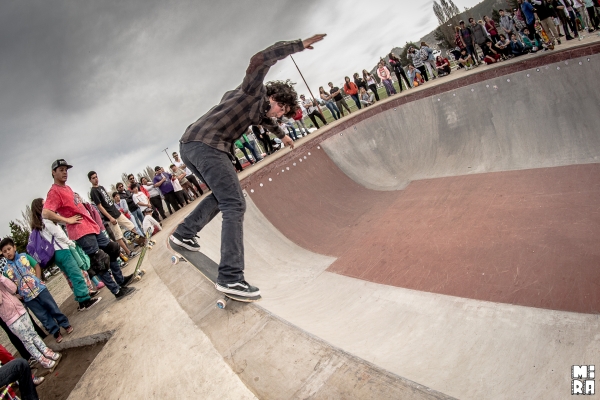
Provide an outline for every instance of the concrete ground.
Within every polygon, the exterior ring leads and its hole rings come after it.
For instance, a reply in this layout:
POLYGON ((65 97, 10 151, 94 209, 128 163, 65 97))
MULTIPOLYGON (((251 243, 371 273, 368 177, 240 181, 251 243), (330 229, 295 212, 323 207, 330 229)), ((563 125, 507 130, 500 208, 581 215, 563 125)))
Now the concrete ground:
MULTIPOLYGON (((598 73, 597 36, 588 36, 582 41, 566 42, 552 54, 532 55, 467 72, 461 71, 385 100, 298 141, 296 151, 283 150, 239 174, 247 194, 245 236, 247 280, 261 288, 264 300, 254 306, 233 306, 217 313, 213 304, 217 295, 190 265, 170 266, 165 245, 167 235, 192 208, 187 207, 166 220, 164 230, 154 238, 159 242, 143 262, 147 273, 135 294, 118 302, 103 288, 101 304, 88 311, 69 315, 75 331, 65 342, 112 330, 112 336, 72 393, 70 399, 185 398, 321 398, 334 398, 347 388, 347 398, 418 398, 504 399, 527 398, 560 399, 570 397, 571 364, 600 364, 600 321, 597 313, 577 312, 485 300, 403 287, 401 282, 372 281, 344 275, 331 267, 342 258, 337 254, 319 254, 309 228, 298 225, 311 211, 293 207, 299 215, 284 228, 275 214, 283 211, 265 188, 286 178, 291 184, 287 199, 303 195, 292 190, 311 186, 310 176, 302 172, 318 158, 327 158, 355 184, 376 191, 395 191, 410 186, 411 181, 462 175, 598 163, 597 105, 598 73), (512 120, 509 111, 536 113, 536 121, 549 136, 527 137, 536 124, 518 131, 528 114, 520 113, 512 120), (539 86, 543 92, 535 93, 527 79, 546 80, 558 86, 539 86), (405 132, 419 123, 419 114, 435 116, 429 123, 405 132), (557 122, 564 111, 580 119, 557 122), (444 142, 448 134, 460 135, 453 143, 444 142), (475 130, 464 124, 465 118, 478 124, 475 130), (391 147, 400 134, 402 146, 391 147), (489 90, 488 103, 481 101, 484 92, 489 90), (295 228, 309 233, 294 236, 295 228), (252 359, 260 359, 264 363, 253 366, 252 359), (273 390, 290 385, 286 392, 273 390), (375 382, 370 386, 359 386, 366 381, 375 382), (457 92, 461 100, 453 103, 457 92), (410 141, 410 135, 422 139, 410 141)), ((202 252, 219 262, 220 215, 201 232, 202 252)), ((310 206, 322 216, 344 214, 344 202, 313 191, 310 206)), ((330 237, 349 228, 334 221, 330 237)), ((597 197, 589 197, 583 205, 594 212, 589 203, 598 205, 597 197)))

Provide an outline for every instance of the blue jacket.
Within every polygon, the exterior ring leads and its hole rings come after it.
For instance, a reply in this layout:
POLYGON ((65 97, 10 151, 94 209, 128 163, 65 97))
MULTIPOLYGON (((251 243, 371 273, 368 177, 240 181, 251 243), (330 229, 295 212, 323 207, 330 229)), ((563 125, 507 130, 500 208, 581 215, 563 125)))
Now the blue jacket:
POLYGON ((528 24, 532 24, 534 21, 534 9, 532 5, 532 4, 525 0, 521 6, 521 9, 526 20, 527 25, 528 24))

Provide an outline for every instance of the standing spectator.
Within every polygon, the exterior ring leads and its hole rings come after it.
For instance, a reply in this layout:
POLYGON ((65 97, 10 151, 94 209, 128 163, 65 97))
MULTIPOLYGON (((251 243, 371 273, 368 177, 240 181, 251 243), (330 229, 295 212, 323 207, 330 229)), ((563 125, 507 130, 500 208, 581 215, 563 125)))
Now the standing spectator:
POLYGON ((389 53, 388 58, 389 56, 389 62, 391 67, 397 78, 399 86, 400 92, 402 91, 402 80, 404 80, 406 85, 407 89, 411 88, 408 77, 407 77, 405 72, 401 64, 401 60, 393 53, 389 53))
POLYGON ((461 34, 461 27, 457 26, 455 26, 455 44, 458 49, 459 54, 461 52, 459 51, 467 47, 466 46, 466 45, 461 34))
POLYGON ((510 14, 509 10, 499 9, 500 19, 500 30, 501 30, 500 34, 503 34, 506 38, 511 36, 515 31, 514 23, 510 14))
POLYGON ((187 179, 185 173, 182 169, 178 167, 173 163, 170 167, 172 174, 178 179, 181 186, 183 190, 184 199, 188 204, 192 201, 189 196, 189 191, 193 191, 193 187, 191 183, 187 179))
POLYGON ((42 219, 42 212, 44 203, 43 199, 39 198, 33 200, 31 204, 31 220, 30 220, 32 232, 37 231, 47 241, 53 245, 54 249, 54 257, 55 263, 68 279, 71 283, 71 288, 74 294, 74 298, 79 304, 78 311, 83 311, 89 309, 100 301, 102 297, 94 298, 91 297, 98 295, 98 291, 90 291, 84 277, 82 270, 84 266, 82 264, 82 250, 76 247, 76 245, 57 224, 47 219, 42 219))
POLYGON ((337 120, 341 118, 339 108, 338 110, 337 106, 333 100, 333 96, 329 94, 327 94, 322 86, 320 87, 319 88, 319 93, 321 98, 325 104, 325 105, 329 110, 334 119, 337 120))
MULTIPOLYGON (((70 324, 68 319, 59 308, 46 286, 41 280, 42 271, 36 260, 27 253, 16 253, 16 247, 12 238, 4 238, 0 243, 0 250, 7 261, 3 277, 9 278, 3 282, 4 286, 11 295, 16 292, 23 300, 27 308, 31 310, 44 327, 55 339, 58 344, 63 340, 60 330, 61 326, 69 334, 73 333, 73 328, 70 324), (15 286, 5 283, 11 281, 15 286)), ((8 326, 23 342, 23 338, 11 327, 10 323, 5 320, 8 326)), ((28 351, 41 362, 35 355, 35 349, 27 347, 28 351)), ((24 308, 14 320, 26 313, 24 308)), ((35 333, 32 325, 30 330, 35 333)))
POLYGON ((351 96, 355 103, 358 109, 361 109, 361 104, 358 95, 358 87, 352 82, 348 76, 346 76, 345 79, 344 89, 345 93, 351 96))
POLYGON ((160 215, 163 220, 167 218, 164 211, 161 193, 159 189, 155 185, 149 181, 147 177, 141 177, 141 188, 144 188, 148 194, 149 199, 153 209, 157 211, 160 215))
POLYGON ((383 60, 381 60, 377 69, 377 73, 383 84, 385 88, 386 92, 388 96, 395 95, 396 93, 395 89, 392 82, 390 73, 383 60))
MULTIPOLYGON (((192 172, 179 157, 178 152, 173 152, 172 155, 174 158, 174 164, 185 172, 187 181, 191 183, 195 189, 194 193, 196 197, 198 197, 204 194, 200 184, 195 176, 192 172)), ((145 194, 148 196, 148 193, 145 194)))
POLYGON ((423 62, 427 69, 427 71, 431 76, 431 80, 436 78, 434 71, 436 67, 432 49, 425 42, 421 42, 421 46, 420 49, 421 55, 423 62))
POLYGON ((428 81, 427 73, 426 72, 426 68, 423 62, 422 56, 420 51, 419 51, 413 47, 410 47, 408 53, 408 54, 412 61, 414 67, 419 70, 421 75, 424 79, 426 81, 428 81))
POLYGON ((592 30, 589 30, 590 33, 596 30, 600 29, 600 19, 596 13, 594 6, 594 0, 583 0, 590 22, 590 29, 592 30))
POLYGON ((323 115, 319 111, 316 105, 316 100, 312 99, 306 99, 305 95, 300 95, 301 102, 307 111, 307 113, 313 124, 319 130, 319 126, 317 122, 315 117, 318 117, 322 121, 323 125, 328 125, 323 115))
POLYGON ((333 99, 335 102, 339 111, 341 112, 341 116, 344 116, 344 107, 348 112, 349 115, 351 113, 347 104, 339 88, 334 86, 332 82, 329 82, 328 84, 330 88, 330 93, 333 97, 333 99))
POLYGON ((98 208, 102 215, 110 222, 109 226, 115 238, 115 240, 121 247, 127 256, 131 258, 136 255, 130 250, 123 239, 123 233, 121 227, 135 235, 135 225, 117 209, 111 196, 109 196, 104 187, 99 185, 99 180, 96 172, 91 170, 88 174, 88 178, 92 186, 90 193, 90 197, 92 201, 98 208))
POLYGON ((499 39, 499 37, 495 22, 490 18, 488 16, 484 16, 484 21, 485 25, 484 25, 486 29, 494 43, 496 43, 499 39))
POLYGON ((531 3, 526 0, 517 0, 525 22, 530 31, 535 31, 535 20, 534 9, 531 3))
POLYGON ((465 23, 462 19, 459 23, 460 29, 460 34, 465 44, 467 52, 471 56, 471 60, 476 64, 478 63, 474 45, 475 44, 473 34, 471 28, 465 26, 465 23))
POLYGON ((372 74, 363 69, 362 74, 363 74, 363 78, 366 83, 373 93, 375 97, 376 101, 379 101, 379 97, 377 87, 377 83, 375 79, 372 75, 372 74))
MULTIPOLYGON (((575 13, 573 8, 573 4, 571 0, 558 0, 558 9, 561 10, 564 14, 562 21, 565 34, 567 40, 571 40, 575 37, 579 36, 577 26, 575 13), (569 26, 573 35, 569 34, 568 31, 567 25, 569 26)), ((532 30, 530 26, 530 32, 536 30, 532 30)), ((560 11, 558 14, 560 15, 560 11)))
POLYGON ((372 105, 374 102, 374 96, 373 94, 369 95, 367 91, 366 91, 364 87, 360 87, 360 102, 366 107, 372 105))
POLYGON ((259 125, 252 125, 251 128, 255 136, 260 140, 267 155, 271 155, 274 151, 270 138, 267 132, 259 125))
MULTIPOLYGON (((522 12, 520 8, 518 8, 513 10, 513 19, 515 30, 516 31, 512 33, 518 34, 517 35, 521 33, 523 29, 527 26, 522 12)), ((508 39, 512 40, 512 34, 508 39)))
POLYGON ((123 199, 121 199, 118 192, 112 192, 112 196, 115 206, 121 213, 124 216, 132 222, 134 226, 135 231, 138 235, 142 236, 143 234, 141 230, 141 225, 139 225, 133 216, 128 208, 127 202, 123 199))
POLYGON ((586 26, 581 28, 584 29, 588 29, 588 32, 591 33, 595 30, 592 28, 592 24, 589 17, 588 16, 585 5, 584 6, 583 0, 572 0, 573 6, 576 11, 576 15, 579 13, 582 24, 586 26))
POLYGON ((149 198, 142 192, 139 190, 138 185, 134 184, 131 184, 130 188, 133 193, 133 197, 132 195, 134 201, 139 207, 142 211, 143 212, 148 209, 152 210, 151 209, 151 206, 149 198))
POLYGON ((261 161, 262 159, 256 152, 254 148, 250 144, 250 142, 245 133, 234 142, 235 146, 239 148, 244 154, 247 160, 252 164, 261 161), (254 163, 248 155, 245 149, 249 150, 254 158, 254 163))
POLYGON ((362 77, 361 79, 358 73, 354 73, 353 78, 354 78, 354 82, 360 91, 361 86, 362 87, 366 90, 364 91, 368 90, 367 84, 365 80, 362 77))
MULTIPOLYGON (((296 125, 301 134, 303 133, 301 129, 304 129, 304 135, 308 135, 310 133, 307 128, 304 122, 304 118, 305 118, 304 114, 302 110, 303 107, 298 107, 298 108, 293 118, 296 123, 296 125)), ((265 134, 268 138, 269 137, 269 133, 265 130, 265 134)), ((274 148, 274 151, 279 150, 274 148)), ((338 112, 338 117, 339 115, 339 110, 338 112)), ((265 129, 261 127, 261 129, 263 129, 264 130, 265 129)))
POLYGON ((535 7, 536 15, 537 13, 541 25, 543 29, 546 33, 550 41, 554 44, 554 43, 561 44, 560 37, 553 19, 557 18, 556 11, 553 4, 554 0, 540 0, 535 7))
POLYGON ((124 200, 127 204, 127 209, 131 214, 135 221, 131 221, 137 224, 137 226, 141 227, 143 219, 143 215, 141 211, 137 205, 133 201, 132 196, 132 192, 126 189, 121 181, 116 184, 117 193, 119 194, 121 200, 124 200))
MULTIPOLYGON (((43 218, 48 219, 53 222, 66 224, 68 238, 74 240, 90 258, 90 267, 118 300, 132 293, 136 289, 126 287, 133 275, 123 277, 120 266, 117 262, 106 262, 111 260, 104 250, 117 257, 119 253, 119 245, 109 240, 107 236, 102 233, 100 226, 85 207, 81 200, 66 183, 68 176, 68 169, 72 167, 63 159, 58 159, 52 165, 52 174, 54 182, 47 195, 42 214, 43 218)), ((95 215, 99 218, 99 212, 95 215)))
POLYGON ((439 77, 443 76, 448 75, 451 73, 451 69, 450 64, 448 59, 441 56, 437 56, 436 59, 436 67, 438 74, 439 77))
MULTIPOLYGON (((485 43, 488 38, 487 32, 482 24, 476 23, 473 18, 469 18, 470 27, 473 34, 474 43, 478 45, 483 53, 483 47, 485 43)), ((480 59, 476 56, 475 58, 480 59)))
POLYGON ((174 191, 176 200, 180 208, 182 208, 186 206, 186 198, 185 198, 183 189, 180 183, 178 178, 173 174, 171 174, 171 182, 173 186, 174 191))
POLYGON ((159 166, 155 166, 155 177, 153 178, 153 182, 154 186, 160 190, 164 198, 166 203, 170 205, 176 212, 180 209, 179 205, 177 204, 177 200, 172 182, 172 175, 168 173, 164 172, 163 168, 159 166))

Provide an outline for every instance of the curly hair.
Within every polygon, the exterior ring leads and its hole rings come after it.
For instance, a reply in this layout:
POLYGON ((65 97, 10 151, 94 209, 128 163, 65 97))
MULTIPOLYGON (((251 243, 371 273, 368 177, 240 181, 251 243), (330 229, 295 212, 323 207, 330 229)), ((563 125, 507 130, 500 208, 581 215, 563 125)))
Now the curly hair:
POLYGON ((267 91, 267 97, 273 96, 274 100, 285 105, 289 106, 290 111, 284 115, 290 119, 294 116, 299 108, 298 103, 298 97, 297 93, 294 88, 295 83, 291 82, 289 79, 285 81, 273 81, 267 82, 265 86, 267 91))

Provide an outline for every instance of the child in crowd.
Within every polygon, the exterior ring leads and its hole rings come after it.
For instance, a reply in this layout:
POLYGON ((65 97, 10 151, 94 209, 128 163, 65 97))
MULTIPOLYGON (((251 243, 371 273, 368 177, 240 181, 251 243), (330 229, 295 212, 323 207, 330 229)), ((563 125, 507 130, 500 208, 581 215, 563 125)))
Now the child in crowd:
POLYGON ((425 82, 425 81, 419 70, 414 67, 413 65, 409 65, 408 68, 407 75, 412 84, 413 87, 416 87, 425 82))
POLYGON ((436 68, 438 73, 438 77, 449 75, 451 72, 451 67, 448 59, 441 56, 437 56, 436 59, 436 68))
POLYGON ((536 37, 536 35, 531 33, 528 28, 524 28, 522 37, 522 41, 524 45, 529 51, 533 53, 537 52, 540 47, 540 42, 536 37))
POLYGON ((143 224, 143 228, 144 232, 152 231, 150 232, 152 232, 150 236, 151 236, 157 233, 162 230, 162 227, 160 223, 155 220, 152 216, 152 209, 148 208, 147 207, 144 211, 145 216, 144 219, 143 224))
POLYGON ((363 106, 369 106, 373 104, 374 102, 374 96, 373 94, 369 95, 369 93, 364 89, 366 88, 362 87, 360 89, 360 101, 363 106))
POLYGON ((519 40, 516 34, 512 34, 511 39, 511 51, 513 56, 515 57, 523 55, 528 53, 529 49, 525 47, 523 43, 519 40))
POLYGON ((137 233, 143 237, 143 234, 140 227, 135 219, 129 210, 126 200, 121 198, 118 192, 113 192, 112 195, 114 204, 121 213, 123 215, 130 220, 133 224, 137 233))
MULTIPOLYGON (((88 257, 74 242, 70 240, 64 231, 55 223, 47 219, 42 219, 42 212, 44 203, 43 199, 39 198, 32 201, 31 208, 31 221, 32 235, 37 231, 46 241, 54 246, 54 260, 59 269, 63 272, 70 282, 74 295, 75 301, 79 302, 79 306, 78 310, 82 311, 90 308, 100 301, 101 297, 93 299, 99 292, 90 289, 82 273, 85 267, 84 259, 88 257)), ((87 268, 89 269, 89 260, 87 268)))
MULTIPOLYGON (((34 329, 31 321, 24 307, 15 294, 17 293, 18 287, 12 280, 4 276, 0 275, 0 316, 10 329, 23 343, 30 354, 45 368, 53 370, 61 356, 45 345, 43 341, 37 334, 34 329)), ((14 242, 9 238, 5 238, 0 243, 2 248, 2 252, 9 261, 14 263, 15 256, 14 247, 14 242), (8 257, 12 252, 12 260, 8 257)), ((26 277, 21 280, 22 284, 28 285, 24 281, 31 278, 26 277)), ((22 256, 25 260, 27 256, 22 256)))
POLYGON ((501 59, 501 54, 495 49, 493 44, 491 40, 489 38, 484 44, 482 47, 482 50, 484 54, 484 61, 487 65, 495 63, 501 59))
MULTIPOLYGON (((16 247, 14 241, 8 237, 0 241, 0 250, 7 261, 4 274, 8 278, 16 285, 16 290, 26 305, 42 323, 47 331, 55 337, 57 344, 63 340, 60 331, 61 326, 66 330, 67 334, 72 334, 73 328, 65 315, 60 310, 54 299, 41 280, 41 269, 36 260, 29 255, 25 253, 20 254, 16 252, 16 247)), ((34 354, 28 349, 33 356, 34 354)))

